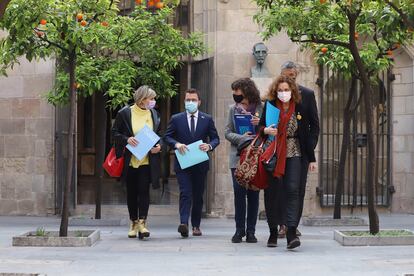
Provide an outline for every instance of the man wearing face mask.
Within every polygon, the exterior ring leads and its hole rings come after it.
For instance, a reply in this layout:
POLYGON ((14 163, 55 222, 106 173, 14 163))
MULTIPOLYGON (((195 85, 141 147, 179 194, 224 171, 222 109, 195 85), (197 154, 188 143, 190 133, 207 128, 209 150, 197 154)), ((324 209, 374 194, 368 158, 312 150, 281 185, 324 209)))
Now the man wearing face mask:
MULTIPOLYGON (((310 131, 308 141, 311 147, 315 148, 317 144, 318 140, 319 132, 319 123, 318 112, 315 98, 314 91, 306 87, 302 86, 298 84, 300 94, 302 98, 302 106, 304 106, 304 112, 307 112, 305 117, 301 124, 308 126, 310 131)), ((309 162, 307 156, 303 156, 301 162, 302 160, 301 168, 302 168, 300 181, 301 185, 300 190, 300 201, 299 214, 298 218, 300 218, 302 214, 304 201, 306 184, 307 180, 308 170, 312 171, 316 171, 316 163, 309 162)), ((298 71, 297 67, 295 63, 291 61, 286 61, 281 67, 281 75, 289 77, 295 81, 298 75, 298 71)), ((279 228, 279 237, 283 237, 285 233, 286 227, 284 225, 279 228)), ((298 229, 297 234, 301 235, 298 229)))
MULTIPOLYGON (((165 142, 172 148, 177 150, 181 153, 188 151, 187 145, 202 139, 203 143, 199 146, 201 150, 207 152, 214 150, 220 143, 218 134, 211 116, 198 110, 201 102, 197 89, 188 89, 185 95, 185 107, 186 111, 173 115, 171 118, 164 137, 165 142)), ((193 236, 201 236, 202 233, 200 229, 201 215, 203 204, 203 196, 206 177, 209 169, 209 160, 182 170, 176 157, 174 166, 180 190, 180 199, 179 203, 180 223, 178 231, 184 239, 188 237, 189 231, 188 224, 191 216, 192 232, 193 236)))
POLYGON ((126 184, 127 190, 127 203, 129 215, 131 221, 128 233, 128 238, 136 238, 137 236, 141 239, 151 236, 147 224, 147 219, 150 197, 149 186, 151 182, 154 188, 159 188, 160 168, 160 158, 159 153, 161 149, 161 144, 156 144, 144 158, 140 160, 133 156, 129 150, 125 150, 125 145, 137 146, 140 141, 136 140, 135 135, 146 125, 160 136, 160 118, 157 112, 154 108, 156 103, 155 98, 156 94, 154 90, 145 85, 140 87, 135 91, 134 96, 135 105, 123 107, 117 114, 112 130, 112 134, 115 145, 117 159, 124 155, 124 165, 121 177, 122 182, 126 184))

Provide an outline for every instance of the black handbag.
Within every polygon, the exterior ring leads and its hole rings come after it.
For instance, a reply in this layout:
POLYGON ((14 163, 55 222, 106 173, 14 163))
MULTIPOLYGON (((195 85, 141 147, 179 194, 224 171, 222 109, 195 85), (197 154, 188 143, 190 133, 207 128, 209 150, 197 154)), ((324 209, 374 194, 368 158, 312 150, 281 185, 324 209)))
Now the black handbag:
POLYGON ((267 171, 271 173, 275 170, 276 165, 277 161, 276 147, 277 145, 276 140, 274 140, 268 144, 262 155, 261 161, 263 166, 265 169, 267 171))

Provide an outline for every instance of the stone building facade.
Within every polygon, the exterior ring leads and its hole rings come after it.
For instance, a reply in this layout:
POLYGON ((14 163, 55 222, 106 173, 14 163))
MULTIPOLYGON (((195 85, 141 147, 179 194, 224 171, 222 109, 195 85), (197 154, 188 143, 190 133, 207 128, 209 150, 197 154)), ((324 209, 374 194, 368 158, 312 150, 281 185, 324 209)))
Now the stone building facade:
POLYGON ((54 109, 43 99, 42 94, 51 88, 54 78, 54 63, 49 61, 42 61, 30 63, 24 59, 21 59, 21 64, 8 72, 8 78, 0 77, 0 215, 43 215, 55 212, 54 177, 54 109))
MULTIPOLYGON (((54 212, 56 206, 54 144, 55 111, 40 95, 52 86, 54 75, 53 61, 28 63, 22 59, 22 64, 11 71, 8 78, 0 77, 0 214, 15 215, 43 215, 54 212)), ((205 41, 209 48, 208 54, 193 60, 195 62, 208 59, 213 60, 212 89, 208 93, 210 105, 208 110, 214 117, 222 143, 213 155, 207 194, 207 212, 215 215, 224 216, 234 214, 232 185, 228 163, 229 144, 224 137, 224 129, 227 118, 229 105, 233 103, 230 85, 235 79, 250 76, 250 69, 255 63, 252 53, 253 44, 262 41, 258 33, 260 29, 252 20, 258 8, 248 0, 194 0, 196 1, 181 1, 187 3, 191 15, 189 21, 191 30, 203 32, 205 41)), ((380 208, 385 212, 414 213, 414 48, 409 47, 395 52, 393 91, 391 99, 392 106, 391 149, 391 183, 395 190, 389 208, 380 208)), ((274 76, 278 75, 282 63, 288 60, 296 61, 300 67, 299 83, 315 90, 316 101, 320 105, 320 93, 316 83, 318 76, 318 69, 309 53, 303 52, 282 33, 265 42, 269 50, 265 65, 274 76)), ((304 214, 306 217, 332 213, 331 208, 322 208, 319 203, 319 197, 316 192, 319 182, 320 174, 317 172, 309 174, 304 214)))

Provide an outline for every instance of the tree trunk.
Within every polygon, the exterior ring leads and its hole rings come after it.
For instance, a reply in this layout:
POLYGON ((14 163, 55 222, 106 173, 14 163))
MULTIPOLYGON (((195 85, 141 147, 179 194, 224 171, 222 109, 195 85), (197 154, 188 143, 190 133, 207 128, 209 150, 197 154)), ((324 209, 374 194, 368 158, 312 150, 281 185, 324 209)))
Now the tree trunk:
POLYGON ((97 92, 95 95, 95 116, 96 120, 95 127, 95 152, 96 150, 95 159, 95 175, 97 179, 96 184, 95 205, 96 203, 95 214, 95 219, 101 219, 101 205, 102 189, 102 185, 104 173, 102 165, 104 161, 105 156, 106 142, 106 135, 107 115, 105 107, 106 105, 106 99, 103 93, 97 92))
POLYGON ((71 50, 68 57, 69 84, 69 97, 70 101, 69 114, 68 145, 68 156, 66 172, 66 180, 64 184, 62 210, 59 237, 66 237, 68 230, 69 206, 70 187, 72 183, 73 179, 74 151, 75 130, 76 110, 76 97, 75 80, 76 58, 76 54, 75 50, 71 50))
POLYGON ((2 18, 8 5, 11 0, 4 0, 0 2, 0 19, 2 18))
POLYGON ((351 83, 351 86, 349 90, 347 102, 343 112, 344 123, 343 128, 343 133, 341 149, 337 180, 335 194, 335 201, 334 214, 333 219, 341 219, 341 200, 343 193, 344 188, 345 172, 345 165, 347 157, 347 153, 349 148, 350 138, 351 106, 353 99, 356 98, 356 91, 357 79, 353 75, 351 83))
POLYGON ((379 231, 379 220, 374 200, 375 192, 374 178, 376 163, 376 151, 374 139, 373 114, 372 89, 370 80, 364 64, 358 50, 355 39, 355 31, 357 15, 353 14, 348 14, 350 26, 350 50, 361 78, 365 108, 365 117, 367 133, 367 143, 368 147, 367 152, 367 168, 366 189, 368 200, 369 230, 371 234, 377 234, 379 231))

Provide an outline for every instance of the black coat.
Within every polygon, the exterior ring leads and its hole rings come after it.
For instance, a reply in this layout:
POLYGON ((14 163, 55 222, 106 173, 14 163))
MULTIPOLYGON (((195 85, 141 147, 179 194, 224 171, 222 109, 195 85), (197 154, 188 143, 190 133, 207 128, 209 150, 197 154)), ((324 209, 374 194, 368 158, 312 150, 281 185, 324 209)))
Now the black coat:
MULTIPOLYGON (((131 116, 131 111, 130 106, 126 106, 118 112, 116 117, 115 122, 112 128, 112 136, 115 144, 116 154, 117 158, 124 156, 124 166, 121 178, 122 181, 125 181, 131 158, 131 153, 126 147, 128 138, 134 136, 132 129, 131 116)), ((151 182, 154 189, 161 187, 159 183, 161 169, 160 166, 160 153, 154 154, 149 153, 149 162, 151 174, 151 182)), ((153 128, 157 135, 161 137, 160 130, 160 118, 156 110, 151 109, 151 115, 153 122, 153 128)), ((161 140, 159 143, 161 144, 161 140)))
MULTIPOLYGON (((319 123, 318 112, 315 98, 314 91, 302 86, 299 86, 300 93, 302 98, 300 103, 296 104, 295 109, 295 113, 297 117, 298 124, 298 128, 297 132, 301 150, 302 157, 306 158, 310 162, 316 162, 315 154, 314 150, 317 144, 320 130, 319 123)), ((260 126, 265 126, 266 118, 266 104, 265 104, 262 117, 259 123, 260 126)), ((276 106, 275 100, 269 102, 275 106, 276 106)))

